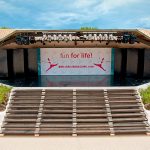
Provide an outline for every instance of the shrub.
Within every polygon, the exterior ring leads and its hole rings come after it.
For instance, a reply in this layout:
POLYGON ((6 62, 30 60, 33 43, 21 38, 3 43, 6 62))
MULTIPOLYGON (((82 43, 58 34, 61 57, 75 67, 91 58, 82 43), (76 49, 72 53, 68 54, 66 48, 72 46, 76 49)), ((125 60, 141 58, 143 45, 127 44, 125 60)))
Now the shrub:
POLYGON ((146 88, 148 89, 142 90, 140 92, 141 96, 144 104, 150 104, 150 87, 146 88))
POLYGON ((6 105, 8 98, 8 96, 12 88, 10 87, 4 86, 0 86, 0 105, 6 105))

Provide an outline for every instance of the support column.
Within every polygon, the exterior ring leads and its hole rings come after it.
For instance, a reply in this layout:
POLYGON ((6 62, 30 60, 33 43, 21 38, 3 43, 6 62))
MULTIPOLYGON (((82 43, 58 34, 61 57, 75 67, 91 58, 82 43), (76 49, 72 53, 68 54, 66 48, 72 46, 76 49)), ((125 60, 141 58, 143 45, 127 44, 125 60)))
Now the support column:
POLYGON ((144 69, 144 61, 145 49, 138 49, 138 63, 137 72, 137 76, 138 78, 142 78, 143 77, 144 69))
POLYGON ((28 49, 23 49, 24 57, 24 73, 25 77, 28 77, 29 75, 29 69, 28 56, 28 49))
POLYGON ((123 79, 126 75, 127 63, 127 49, 122 49, 121 56, 122 54, 121 67, 121 77, 123 77, 123 79))
POLYGON ((14 76, 14 71, 13 58, 13 50, 12 49, 8 49, 7 52, 7 62, 8 74, 8 78, 13 78, 14 76))

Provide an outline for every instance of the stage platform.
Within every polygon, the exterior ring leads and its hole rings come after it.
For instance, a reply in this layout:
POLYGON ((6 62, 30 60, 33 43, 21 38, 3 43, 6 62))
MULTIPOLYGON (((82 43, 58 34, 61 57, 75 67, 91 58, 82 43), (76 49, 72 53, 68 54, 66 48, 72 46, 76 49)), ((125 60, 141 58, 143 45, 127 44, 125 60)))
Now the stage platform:
POLYGON ((6 84, 17 87, 104 87, 123 86, 136 86, 150 82, 150 79, 145 79, 127 78, 122 78, 118 76, 117 77, 113 76, 108 76, 104 75, 106 76, 40 76, 32 78, 33 77, 27 78, 18 78, 6 79, 2 79, 1 78, 0 83, 6 84))

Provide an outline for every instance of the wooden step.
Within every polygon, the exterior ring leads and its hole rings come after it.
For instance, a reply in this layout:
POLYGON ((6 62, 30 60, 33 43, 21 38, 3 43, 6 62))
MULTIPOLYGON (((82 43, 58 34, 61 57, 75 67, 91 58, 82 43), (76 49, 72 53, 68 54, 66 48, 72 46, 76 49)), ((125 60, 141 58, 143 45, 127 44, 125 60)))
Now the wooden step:
POLYGON ((63 90, 57 89, 37 89, 32 88, 32 90, 28 89, 21 90, 17 90, 12 92, 12 97, 8 106, 7 111, 2 124, 2 134, 7 135, 48 135, 52 136, 59 135, 65 135, 69 136, 76 135, 80 136, 93 135, 117 135, 132 134, 130 135, 139 134, 144 134, 148 133, 148 125, 146 116, 143 109, 140 98, 137 91, 132 89, 127 90, 117 89, 113 90, 107 89, 103 90, 77 89, 67 89, 63 90))
POLYGON ((121 123, 113 123, 113 126, 116 127, 147 127, 149 125, 147 125, 143 122, 132 122, 128 123, 130 122, 124 123, 125 122, 121 123))
POLYGON ((118 117, 124 117, 122 118, 127 117, 134 117, 132 118, 136 117, 147 116, 143 113, 126 113, 124 114, 112 114, 112 116, 113 118, 118 117))
POLYGON ((117 135, 122 134, 133 134, 131 135, 136 134, 146 134, 148 132, 144 129, 139 130, 141 129, 138 130, 134 129, 136 130, 115 130, 115 134, 117 135))
POLYGON ((130 108, 129 110, 129 108, 125 109, 118 109, 120 108, 116 109, 111 108, 111 112, 114 113, 118 113, 118 112, 122 113, 125 112, 123 113, 134 112, 143 112, 143 110, 139 109, 135 108, 137 109, 133 108, 135 109, 131 108, 133 109, 130 108))
POLYGON ((110 130, 77 130, 77 135, 110 135, 110 130))
POLYGON ((34 124, 33 124, 29 123, 31 124, 27 123, 28 124, 22 123, 23 124, 19 123, 15 124, 17 123, 8 123, 10 124, 6 124, 1 127, 4 128, 35 128, 36 126, 35 122, 34 124))
POLYGON ((3 134, 8 135, 34 135, 34 132, 36 131, 32 130, 26 130, 28 131, 24 130, 20 131, 16 130, 12 131, 3 131, 3 134))
POLYGON ((109 129, 109 127, 108 123, 87 123, 89 124, 85 123, 78 123, 77 126, 77 128, 103 128, 104 127, 109 129))
POLYGON ((113 118, 113 122, 135 122, 146 121, 148 119, 144 118, 113 118))

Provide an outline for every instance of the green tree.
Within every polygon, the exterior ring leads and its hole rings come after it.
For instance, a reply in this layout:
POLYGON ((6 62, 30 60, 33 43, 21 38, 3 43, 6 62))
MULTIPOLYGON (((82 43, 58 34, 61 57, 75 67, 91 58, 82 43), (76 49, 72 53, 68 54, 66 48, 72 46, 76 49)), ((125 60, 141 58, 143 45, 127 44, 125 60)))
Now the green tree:
POLYGON ((11 29, 8 27, 2 26, 4 27, 0 27, 0 29, 11 29))
POLYGON ((98 30, 98 28, 94 27, 81 27, 80 30, 98 30))

